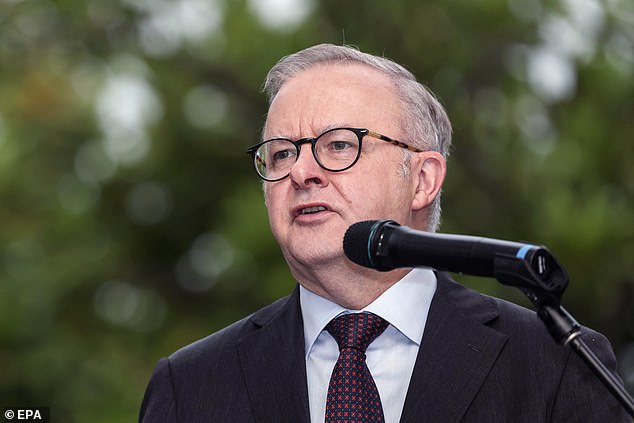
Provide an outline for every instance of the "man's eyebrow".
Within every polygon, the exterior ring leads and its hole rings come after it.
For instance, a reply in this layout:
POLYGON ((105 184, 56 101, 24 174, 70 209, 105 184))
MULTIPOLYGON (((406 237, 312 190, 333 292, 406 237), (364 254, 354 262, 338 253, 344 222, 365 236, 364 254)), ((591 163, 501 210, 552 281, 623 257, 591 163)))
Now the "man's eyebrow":
POLYGON ((335 124, 330 124, 325 126, 321 128, 320 134, 329 130, 334 129, 341 128, 345 128, 356 127, 348 123, 343 122, 339 122, 335 124))

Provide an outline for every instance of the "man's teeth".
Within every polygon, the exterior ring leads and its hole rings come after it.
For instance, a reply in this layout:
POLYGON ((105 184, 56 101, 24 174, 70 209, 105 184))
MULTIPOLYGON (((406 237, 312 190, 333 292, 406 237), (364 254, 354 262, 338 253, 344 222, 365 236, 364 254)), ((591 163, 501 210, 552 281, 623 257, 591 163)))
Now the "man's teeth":
POLYGON ((307 214, 316 213, 320 211, 325 211, 326 209, 325 207, 321 206, 314 206, 316 207, 311 207, 305 208, 301 210, 301 214, 307 214))

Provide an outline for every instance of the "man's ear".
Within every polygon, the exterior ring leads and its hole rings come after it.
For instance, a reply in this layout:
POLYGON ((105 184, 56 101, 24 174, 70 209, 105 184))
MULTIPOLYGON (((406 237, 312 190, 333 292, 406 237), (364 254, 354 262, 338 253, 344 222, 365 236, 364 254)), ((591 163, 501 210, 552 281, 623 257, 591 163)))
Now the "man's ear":
POLYGON ((412 211, 419 211, 432 203, 441 190, 446 174, 446 160, 440 153, 433 151, 425 151, 416 154, 412 161, 412 170, 419 177, 415 181, 415 191, 412 206, 412 211))

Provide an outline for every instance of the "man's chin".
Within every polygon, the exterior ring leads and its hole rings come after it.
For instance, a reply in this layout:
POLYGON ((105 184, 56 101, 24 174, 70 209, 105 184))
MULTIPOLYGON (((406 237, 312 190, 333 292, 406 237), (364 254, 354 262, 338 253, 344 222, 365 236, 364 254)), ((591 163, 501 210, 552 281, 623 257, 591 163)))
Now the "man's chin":
POLYGON ((307 240, 306 244, 302 248, 290 249, 283 253, 291 269, 297 268, 304 272, 308 272, 319 271, 322 267, 331 266, 337 262, 341 261, 345 256, 342 245, 336 246, 332 246, 328 248, 324 245, 315 246, 314 243, 319 241, 307 240))

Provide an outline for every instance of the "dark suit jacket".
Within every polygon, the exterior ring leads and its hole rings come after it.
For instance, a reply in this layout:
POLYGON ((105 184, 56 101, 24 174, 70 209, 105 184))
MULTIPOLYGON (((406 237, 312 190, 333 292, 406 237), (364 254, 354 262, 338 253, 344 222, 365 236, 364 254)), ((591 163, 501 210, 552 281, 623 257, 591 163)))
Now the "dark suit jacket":
MULTIPOLYGON (((479 422, 531 423, 540 422, 632 422, 625 411, 575 354, 555 343, 534 312, 504 301, 479 294, 454 282, 445 273, 438 273, 438 288, 432 302, 424 334, 404 406, 401 422, 479 422)), ((159 361, 150 381, 141 407, 140 422, 285 423, 310 422, 304 354, 303 328, 299 300, 299 292, 296 288, 291 295, 222 330, 194 343, 159 361)), ((601 334, 585 329, 584 339, 604 363, 613 371, 616 367, 614 355, 608 342, 601 334)))

